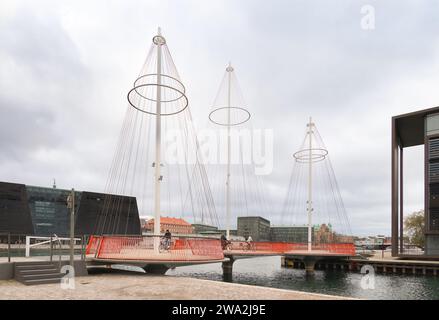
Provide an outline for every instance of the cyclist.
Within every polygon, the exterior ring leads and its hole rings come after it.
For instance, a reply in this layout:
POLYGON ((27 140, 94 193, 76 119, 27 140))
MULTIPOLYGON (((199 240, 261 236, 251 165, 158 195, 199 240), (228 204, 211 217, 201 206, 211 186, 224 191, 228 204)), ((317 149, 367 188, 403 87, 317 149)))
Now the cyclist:
POLYGON ((170 250, 169 249, 171 245, 171 240, 172 236, 171 232, 167 229, 165 233, 163 238, 164 242, 164 247, 166 250, 170 250))
POLYGON ((222 234, 220 239, 221 241, 222 249, 224 250, 228 249, 228 247, 230 243, 230 240, 229 242, 224 234, 222 234))
POLYGON ((251 248, 252 242, 253 240, 251 236, 249 235, 246 241, 247 245, 247 249, 250 250, 251 248))

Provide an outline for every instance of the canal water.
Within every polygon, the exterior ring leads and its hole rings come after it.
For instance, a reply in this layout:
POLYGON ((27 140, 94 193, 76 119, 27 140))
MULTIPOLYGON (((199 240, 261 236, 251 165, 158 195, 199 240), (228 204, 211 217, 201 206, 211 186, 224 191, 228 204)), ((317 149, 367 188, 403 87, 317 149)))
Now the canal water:
MULTIPOLYGON (((375 274, 374 289, 363 289, 361 283, 363 275, 358 272, 348 272, 328 270, 321 271, 317 270, 314 276, 306 277, 303 269, 293 269, 281 267, 281 257, 262 257, 238 260, 233 264, 233 282, 243 284, 263 286, 284 289, 367 299, 439 299, 439 277, 416 275, 405 275, 375 274)), ((222 281, 222 268, 220 263, 181 267, 169 270, 165 275, 174 276, 185 276, 218 281, 222 281)))

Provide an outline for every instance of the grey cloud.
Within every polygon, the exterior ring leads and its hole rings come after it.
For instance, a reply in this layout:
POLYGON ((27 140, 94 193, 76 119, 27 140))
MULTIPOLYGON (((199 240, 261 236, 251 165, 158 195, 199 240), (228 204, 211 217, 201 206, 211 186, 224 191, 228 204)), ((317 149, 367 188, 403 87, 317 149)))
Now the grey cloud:
MULTIPOLYGON (((439 8, 435 1, 402 2, 398 1, 367 1, 376 8, 376 30, 367 32, 360 29, 362 1, 340 0, 335 3, 322 1, 225 1, 208 3, 196 2, 113 2, 103 9, 101 3, 72 5, 67 9, 52 8, 55 2, 30 3, 2 22, 0 48, 0 158, 3 167, 24 171, 18 176, 5 169, 0 171, 1 180, 15 179, 25 183, 46 184, 54 173, 67 185, 85 189, 102 189, 122 120, 126 91, 135 77, 157 25, 162 26, 178 69, 187 88, 194 117, 201 128, 207 122, 206 118, 227 62, 233 61, 255 128, 275 128, 275 168, 271 175, 263 177, 273 220, 278 219, 292 166, 292 155, 303 139, 307 117, 313 116, 329 150, 354 233, 368 234, 389 233, 390 209, 390 116, 432 105, 424 104, 439 98, 433 91, 430 97, 411 98, 410 91, 428 75, 431 87, 437 84, 434 77, 439 23, 435 14, 439 8), (51 150, 75 169, 65 171, 65 165, 43 161, 35 164, 28 155, 39 148, 51 150), (65 9, 71 16, 70 25, 66 28, 62 22, 65 9)), ((407 198, 407 208, 415 208, 423 202, 417 195, 407 198)), ((418 170, 409 170, 414 186, 419 184, 418 170)), ((421 156, 415 152, 412 157, 414 164, 421 156)), ((225 205, 218 202, 218 212, 225 205)))

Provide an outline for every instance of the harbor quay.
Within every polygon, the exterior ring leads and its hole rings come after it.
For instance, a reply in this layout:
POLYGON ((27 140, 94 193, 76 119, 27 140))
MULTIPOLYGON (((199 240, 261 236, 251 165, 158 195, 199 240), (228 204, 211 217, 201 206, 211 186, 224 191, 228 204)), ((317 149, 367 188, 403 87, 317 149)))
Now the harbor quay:
POLYGON ((309 293, 297 291, 222 282, 184 277, 165 276, 125 273, 102 273, 75 278, 75 289, 62 289, 59 283, 43 284, 36 286, 27 286, 13 280, 0 280, 0 299, 27 299, 45 299, 51 299, 55 300, 64 299, 76 300, 91 299, 101 300, 114 299, 134 299, 204 300, 323 300, 343 300, 351 298, 321 294, 309 293))
MULTIPOLYGON (((391 274, 424 275, 439 276, 439 261, 417 260, 381 259, 376 258, 362 259, 355 258, 351 259, 322 259, 315 263, 314 270, 339 270, 347 272, 360 272, 364 266, 372 266, 375 273, 391 274)), ((305 269, 306 267, 303 261, 294 257, 283 256, 281 259, 282 266, 288 268, 305 269)))
MULTIPOLYGON (((187 316, 179 300, 196 300, 185 305, 203 305, 199 300, 224 301, 224 315, 256 315, 277 319, 267 307, 277 300, 439 300, 439 113, 436 70, 434 31, 439 25, 428 5, 419 10, 401 4, 389 11, 388 5, 329 5, 321 0, 317 11, 325 14, 321 17, 300 1, 264 6, 259 3, 209 5, 173 3, 142 3, 80 5, 18 4, 0 4, 5 40, 0 49, 0 102, 2 161, 0 168, 0 300, 148 300, 167 319, 158 299, 178 307, 172 315, 187 316), (240 312, 241 299, 251 313, 240 312), (186 20, 199 27, 185 28, 186 20), (406 39, 417 39, 416 45, 406 39)), ((291 302, 284 302, 288 314, 299 314, 291 302)), ((306 308, 313 313, 332 314, 325 308, 306 308)), ((104 309, 112 313, 114 308, 93 308, 102 315, 104 309)), ((143 301, 142 316, 150 310, 143 301)))

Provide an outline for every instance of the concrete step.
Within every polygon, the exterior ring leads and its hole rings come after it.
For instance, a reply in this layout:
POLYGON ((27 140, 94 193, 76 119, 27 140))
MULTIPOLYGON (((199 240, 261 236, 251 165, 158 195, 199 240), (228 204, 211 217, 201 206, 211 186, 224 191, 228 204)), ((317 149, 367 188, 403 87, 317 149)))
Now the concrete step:
POLYGON ((49 261, 24 261, 22 262, 15 262, 15 266, 20 266, 37 265, 42 265, 53 264, 53 262, 49 261))
POLYGON ((39 265, 18 265, 20 266, 15 265, 15 267, 16 269, 21 271, 22 270, 37 270, 53 268, 55 267, 54 264, 43 264, 39 265))
POLYGON ((59 283, 64 275, 59 271, 58 264, 51 262, 24 262, 20 263, 15 263, 15 279, 20 282, 26 285, 30 285, 52 283, 59 283))
POLYGON ((56 283, 60 283, 62 278, 63 277, 58 277, 60 278, 41 279, 26 280, 22 281, 23 284, 28 285, 48 284, 56 283))
POLYGON ((58 268, 48 268, 46 269, 40 269, 22 270, 18 271, 21 275, 36 274, 52 273, 56 273, 60 271, 59 270, 58 268))
POLYGON ((24 281, 42 279, 46 279, 61 278, 65 275, 64 274, 57 272, 53 273, 35 274, 22 275, 22 280, 24 281))

